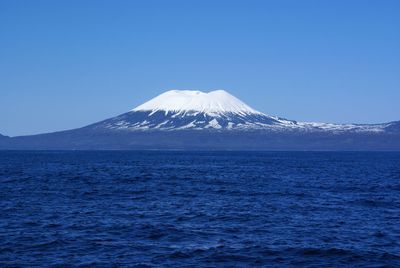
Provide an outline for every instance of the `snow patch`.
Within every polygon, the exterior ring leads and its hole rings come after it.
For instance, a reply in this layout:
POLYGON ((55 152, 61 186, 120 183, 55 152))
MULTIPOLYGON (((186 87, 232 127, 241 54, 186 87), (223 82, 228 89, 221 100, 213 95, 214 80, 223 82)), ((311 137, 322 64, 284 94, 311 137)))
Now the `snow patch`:
POLYGON ((208 125, 205 126, 205 128, 208 128, 221 129, 222 127, 218 122, 216 119, 211 120, 208 124, 208 125))

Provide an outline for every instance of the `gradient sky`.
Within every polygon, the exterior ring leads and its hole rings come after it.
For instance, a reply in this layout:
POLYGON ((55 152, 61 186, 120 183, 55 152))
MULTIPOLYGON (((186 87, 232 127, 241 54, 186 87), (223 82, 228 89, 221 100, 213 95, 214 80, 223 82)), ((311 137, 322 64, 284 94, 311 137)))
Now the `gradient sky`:
POLYGON ((75 128, 120 114, 169 89, 193 89, 202 90, 225 89, 254 108, 266 113, 296 120, 341 123, 373 123, 400 120, 400 1, 377 0, 368 1, 337 0, 333 1, 245 0, 239 1, 207 0, 155 1, 151 0, 109 1, 90 0, 40 1, 1 0, 0 5, 0 133, 13 136, 75 128))

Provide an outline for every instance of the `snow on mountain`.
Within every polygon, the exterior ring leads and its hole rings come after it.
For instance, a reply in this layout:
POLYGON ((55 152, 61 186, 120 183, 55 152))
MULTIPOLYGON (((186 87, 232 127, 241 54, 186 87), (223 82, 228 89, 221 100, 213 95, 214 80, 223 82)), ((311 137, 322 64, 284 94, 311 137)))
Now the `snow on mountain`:
POLYGON ((226 113, 221 113, 217 115, 211 115, 207 113, 195 111, 188 111, 183 113, 182 111, 170 112, 172 111, 157 110, 159 111, 132 111, 96 124, 93 127, 117 130, 186 130, 191 129, 196 130, 200 130, 204 129, 209 130, 242 130, 271 128, 281 128, 286 125, 295 123, 290 121, 271 117, 261 114, 249 114, 243 115, 230 112, 226 113))
POLYGON ((261 114, 261 113, 253 109, 235 97, 223 90, 217 90, 206 93, 200 91, 184 90, 170 90, 133 109, 132 111, 152 111, 150 112, 164 111, 166 114, 170 112, 177 113, 198 112, 213 116, 217 116, 226 113, 231 113, 243 115, 252 114, 261 114))
POLYGON ((306 122, 300 122, 267 115, 260 112, 252 108, 240 100, 223 90, 217 90, 206 93, 200 91, 184 90, 170 90, 156 97, 126 113, 90 126, 101 129, 137 131, 152 130, 216 130, 220 131, 225 130, 257 130, 280 131, 325 132, 339 133, 344 132, 383 132, 390 124, 363 125, 355 124, 337 124, 306 122))
POLYGON ((296 122, 296 126, 299 130, 314 131, 321 131, 319 132, 327 131, 335 133, 348 132, 375 132, 375 133, 379 132, 383 132, 388 125, 389 124, 334 124, 330 123, 308 122, 296 122))

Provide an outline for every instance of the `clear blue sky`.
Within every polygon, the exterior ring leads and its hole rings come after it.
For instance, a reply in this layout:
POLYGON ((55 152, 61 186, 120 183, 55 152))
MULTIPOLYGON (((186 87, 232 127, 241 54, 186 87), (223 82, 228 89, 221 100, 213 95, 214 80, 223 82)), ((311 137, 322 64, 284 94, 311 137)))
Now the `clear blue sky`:
POLYGON ((202 90, 225 89, 261 112, 297 120, 342 123, 354 122, 371 123, 400 120, 400 1, 337 0, 333 1, 245 0, 240 1, 226 0, 180 0, 103 1, 97 0, 34 1, 1 0, 0 5, 0 133, 14 136, 75 128, 123 113, 168 89, 197 89, 202 90))

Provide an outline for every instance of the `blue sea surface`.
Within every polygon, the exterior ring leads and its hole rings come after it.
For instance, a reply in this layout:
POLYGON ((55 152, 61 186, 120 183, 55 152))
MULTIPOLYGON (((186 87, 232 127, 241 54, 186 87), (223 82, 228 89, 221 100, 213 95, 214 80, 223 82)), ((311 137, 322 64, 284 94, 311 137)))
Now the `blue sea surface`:
POLYGON ((0 267, 68 267, 72 266, 93 267, 334 267, 400 267, 400 153, 346 152, 137 152, 122 151, 108 152, 2 151, 0 157, 0 267))

